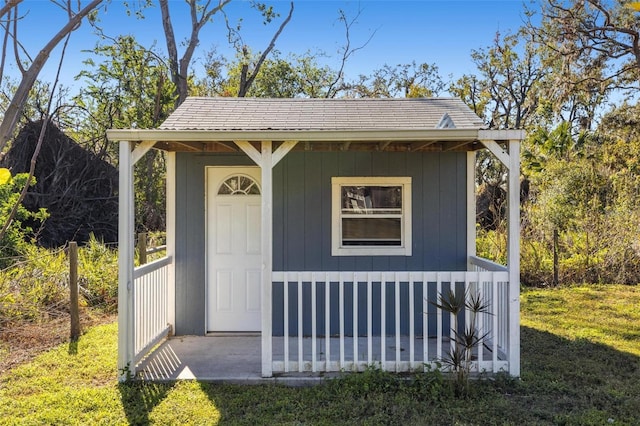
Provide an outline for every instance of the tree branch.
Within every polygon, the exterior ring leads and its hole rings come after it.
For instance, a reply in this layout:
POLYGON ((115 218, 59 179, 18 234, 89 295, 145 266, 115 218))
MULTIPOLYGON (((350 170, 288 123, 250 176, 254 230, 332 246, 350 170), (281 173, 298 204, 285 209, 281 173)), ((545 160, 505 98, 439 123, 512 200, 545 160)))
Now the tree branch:
POLYGON ((1 20, 4 16, 6 14, 13 8, 23 1, 24 0, 6 0, 6 3, 1 7, 0 8, 0 18, 1 20))
POLYGON ((21 115, 30 90, 35 82, 41 70, 45 64, 52 50, 66 37, 79 26, 83 19, 99 5, 104 0, 93 0, 82 9, 69 20, 49 41, 40 51, 23 77, 4 115, 0 128, 0 152, 2 152, 7 143, 10 139, 20 116, 21 115))
MULTIPOLYGON (((6 60, 6 55, 9 36, 10 32, 8 26, 1 25, 4 30, 4 34, 2 44, 2 51, 0 59, 0 82, 4 81, 3 80, 6 60)), ((10 13, 11 8, 6 11, 0 9, 1 14, 0 15, 0 20, 5 14, 10 13)))
POLYGON ((377 29, 372 32, 366 42, 360 46, 352 49, 351 44, 350 32, 351 28, 356 22, 362 12, 360 8, 353 19, 349 21, 344 11, 340 10, 338 19, 344 24, 345 30, 345 45, 342 51, 342 56, 340 66, 335 78, 328 86, 325 98, 334 98, 339 90, 336 86, 344 78, 344 70, 347 60, 356 52, 367 46, 374 36, 377 31, 377 29))
POLYGON ((274 47, 277 40, 283 30, 290 21, 294 10, 294 2, 291 0, 289 13, 288 15, 272 38, 270 43, 266 49, 262 53, 249 77, 247 75, 248 65, 243 65, 242 72, 239 88, 238 97, 244 97, 258 73, 267 56, 274 47))
POLYGON ((176 88, 176 96, 175 106, 178 107, 186 98, 188 94, 188 72, 191 61, 196 48, 199 43, 199 33, 206 23, 210 21, 214 14, 222 10, 232 0, 219 0, 218 5, 209 10, 211 4, 211 0, 207 0, 204 5, 199 6, 197 0, 185 0, 189 7, 191 26, 191 32, 188 43, 182 58, 178 59, 177 45, 169 11, 168 0, 159 0, 161 8, 163 26, 169 57, 171 78, 176 88))

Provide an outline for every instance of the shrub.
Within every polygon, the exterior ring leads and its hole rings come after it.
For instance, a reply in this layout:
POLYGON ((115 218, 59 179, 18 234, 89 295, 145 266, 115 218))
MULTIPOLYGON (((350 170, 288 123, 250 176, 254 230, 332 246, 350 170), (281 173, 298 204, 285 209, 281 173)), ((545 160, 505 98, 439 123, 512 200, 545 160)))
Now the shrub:
POLYGON ((65 291, 68 280, 68 264, 63 250, 51 251, 28 244, 24 249, 23 257, 8 268, 0 272, 0 323, 14 323, 24 321, 39 321, 46 318, 60 316, 68 311, 68 291, 65 291))
MULTIPOLYGON (((33 322, 69 313, 69 263, 65 249, 50 250, 26 244, 22 258, 10 267, 0 271, 0 325, 28 321, 33 322)), ((100 308, 108 312, 115 312, 117 308, 117 252, 93 238, 86 245, 78 250, 78 274, 80 290, 80 303, 85 306, 100 308)))
POLYGON ((80 286, 83 290, 83 294, 87 302, 91 306, 99 306, 109 312, 115 312, 117 308, 118 261, 117 250, 113 249, 101 242, 91 235, 89 240, 85 246, 79 249, 78 257, 79 269, 78 273, 80 286))
MULTIPOLYGON (((23 254, 28 246, 28 241, 34 239, 34 231, 29 223, 34 224, 38 224, 45 220, 48 215, 45 209, 41 209, 35 212, 30 211, 19 205, 11 224, 0 238, 0 268, 5 268, 11 264, 15 257, 23 254)), ((9 218, 11 212, 19 199, 20 193, 26 184, 28 178, 28 174, 24 173, 12 176, 9 170, 5 168, 0 168, 0 229, 2 229, 9 218)), ((33 179, 31 185, 35 184, 35 179, 33 179)))

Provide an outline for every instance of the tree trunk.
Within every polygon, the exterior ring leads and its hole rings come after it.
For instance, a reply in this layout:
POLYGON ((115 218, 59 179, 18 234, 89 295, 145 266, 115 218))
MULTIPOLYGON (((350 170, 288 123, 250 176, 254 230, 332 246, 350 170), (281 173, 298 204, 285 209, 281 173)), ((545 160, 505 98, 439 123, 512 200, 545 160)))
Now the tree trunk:
POLYGON ((169 11, 168 0, 159 0, 161 11, 162 21, 169 57, 169 67, 172 80, 175 84, 176 96, 175 107, 177 108, 186 98, 188 94, 188 71, 194 51, 199 42, 199 32, 206 23, 210 22, 213 15, 224 8, 231 0, 220 0, 217 6, 210 9, 210 0, 203 5, 199 5, 196 0, 187 0, 190 9, 191 33, 184 53, 181 59, 178 59, 177 44, 169 11))
POLYGON ((272 38, 267 48, 263 52, 257 62, 252 72, 248 75, 248 64, 243 64, 239 86, 238 97, 245 97, 267 56, 275 46, 276 41, 284 29, 291 19, 294 9, 294 4, 293 0, 290 4, 290 9, 288 15, 282 23, 272 38))
POLYGON ((19 85, 4 114, 0 128, 0 152, 3 151, 7 143, 11 138, 20 117, 22 113, 30 91, 38 76, 41 70, 47 61, 51 52, 67 35, 78 28, 83 18, 96 8, 103 0, 92 0, 87 6, 71 17, 65 26, 60 29, 42 49, 35 58, 27 71, 23 76, 19 85))

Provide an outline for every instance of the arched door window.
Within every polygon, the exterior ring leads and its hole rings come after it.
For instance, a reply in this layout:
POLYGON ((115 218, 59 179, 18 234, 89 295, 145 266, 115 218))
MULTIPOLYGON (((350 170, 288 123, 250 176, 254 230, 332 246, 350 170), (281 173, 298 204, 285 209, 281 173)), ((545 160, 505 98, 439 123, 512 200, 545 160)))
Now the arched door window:
POLYGON ((258 183, 250 177, 245 175, 233 175, 225 180, 220 186, 218 191, 218 195, 260 195, 260 189, 258 183))

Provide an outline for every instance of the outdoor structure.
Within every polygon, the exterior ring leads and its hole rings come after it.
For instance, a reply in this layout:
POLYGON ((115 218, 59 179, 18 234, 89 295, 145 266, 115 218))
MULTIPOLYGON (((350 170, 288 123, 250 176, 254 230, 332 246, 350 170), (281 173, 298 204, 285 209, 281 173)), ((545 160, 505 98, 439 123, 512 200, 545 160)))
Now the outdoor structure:
POLYGON ((456 317, 436 307, 439 297, 453 292, 483 299, 490 307, 473 322, 483 340, 473 354, 471 370, 520 374, 519 296, 519 153, 522 130, 484 130, 482 121, 460 100, 448 98, 412 99, 289 99, 189 98, 157 129, 110 129, 108 139, 120 142, 119 285, 119 369, 134 372, 139 361, 167 334, 190 335, 260 333, 262 378, 290 372, 359 371, 372 364, 389 371, 416 370, 447 358, 456 332, 472 323, 468 309, 456 317), (134 268, 133 165, 151 148, 167 152, 167 257, 145 265, 134 268), (508 258, 506 267, 475 256, 475 152, 487 148, 508 170, 508 258))

